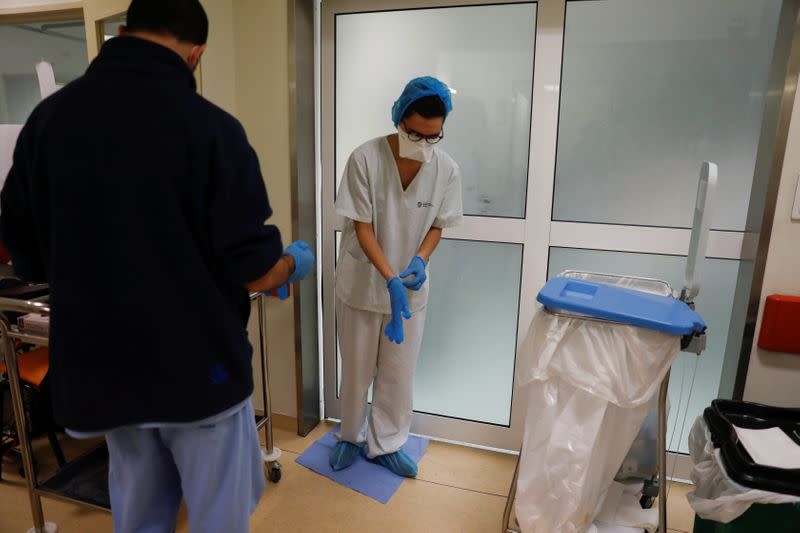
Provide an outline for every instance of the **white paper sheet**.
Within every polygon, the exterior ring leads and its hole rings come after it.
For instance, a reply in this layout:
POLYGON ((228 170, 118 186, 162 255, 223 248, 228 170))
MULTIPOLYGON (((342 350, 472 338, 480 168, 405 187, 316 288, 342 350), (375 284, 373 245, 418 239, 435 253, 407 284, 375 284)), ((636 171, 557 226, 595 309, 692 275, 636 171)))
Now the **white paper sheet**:
POLYGON ((640 533, 644 530, 651 532, 656 531, 658 520, 658 508, 642 509, 639 502, 639 493, 643 486, 642 482, 625 483, 613 482, 606 493, 602 506, 596 516, 594 523, 598 533, 623 533, 632 529, 640 533))
POLYGON ((800 469, 800 447, 778 427, 758 430, 741 428, 734 426, 738 436, 743 445, 755 462, 761 465, 787 469, 800 469))
MULTIPOLYGON (((641 528, 629 527, 612 525, 600 524, 596 523, 591 525, 594 528, 593 532, 600 533, 642 533, 643 529, 641 528)), ((591 529, 586 533, 591 533, 592 531, 591 529)))
POLYGON ((0 124, 0 190, 4 184, 13 161, 13 154, 17 139, 22 128, 22 125, 18 125, 0 124))

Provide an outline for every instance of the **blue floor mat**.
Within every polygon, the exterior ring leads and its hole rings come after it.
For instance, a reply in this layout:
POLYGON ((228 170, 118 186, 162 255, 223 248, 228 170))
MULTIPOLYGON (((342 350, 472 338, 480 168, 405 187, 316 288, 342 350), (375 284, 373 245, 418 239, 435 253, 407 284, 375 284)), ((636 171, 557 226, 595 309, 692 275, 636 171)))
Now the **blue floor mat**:
MULTIPOLYGON (((363 455, 357 458, 354 464, 350 467, 338 472, 333 471, 329 463, 329 456, 337 441, 335 435, 338 430, 337 427, 312 444, 302 455, 297 458, 296 462, 340 484, 385 504, 389 501, 405 478, 399 476, 385 468, 370 461, 363 455)), ((428 444, 428 439, 411 436, 403 449, 414 461, 418 462, 426 451, 428 444)))

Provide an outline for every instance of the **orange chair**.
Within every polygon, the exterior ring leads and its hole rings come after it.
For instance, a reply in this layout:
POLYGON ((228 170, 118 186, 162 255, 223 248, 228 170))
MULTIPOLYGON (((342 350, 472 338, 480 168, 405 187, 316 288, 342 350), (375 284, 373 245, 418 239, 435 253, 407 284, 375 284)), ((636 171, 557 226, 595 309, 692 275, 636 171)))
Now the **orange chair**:
MULTIPOLYGON (((63 467, 66 463, 63 452, 57 439, 55 423, 53 419, 49 396, 44 390, 43 385, 49 369, 48 348, 41 347, 19 354, 18 359, 19 372, 23 395, 35 402, 41 402, 42 422, 59 467, 63 467)), ((7 376, 7 369, 4 362, 0 362, 0 373, 7 376)), ((34 423, 34 420, 26 420, 26 427, 30 433, 34 423)), ((35 410, 29 406, 25 409, 26 415, 32 417, 35 410)), ((2 412, 3 395, 0 393, 0 412, 2 412)), ((3 380, 2 385, 6 389, 9 385, 7 380, 3 380)))

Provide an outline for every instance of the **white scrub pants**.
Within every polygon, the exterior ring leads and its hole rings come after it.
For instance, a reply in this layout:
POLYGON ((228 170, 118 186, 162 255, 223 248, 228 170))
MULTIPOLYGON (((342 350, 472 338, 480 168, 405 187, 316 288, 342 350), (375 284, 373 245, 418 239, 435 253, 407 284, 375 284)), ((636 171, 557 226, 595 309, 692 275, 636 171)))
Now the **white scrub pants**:
POLYGON ((358 444, 368 443, 368 457, 372 458, 398 451, 407 441, 411 424, 413 403, 413 379, 423 334, 426 312, 425 308, 413 313, 412 318, 403 321, 404 342, 399 345, 390 342, 383 332, 391 316, 353 308, 336 298, 337 326, 342 362, 342 378, 340 400, 342 422, 339 439, 358 444), (373 384, 372 408, 368 411, 368 391, 373 384))
POLYGON ((196 426, 146 429, 130 427, 113 430, 105 435, 110 455, 109 483, 114 533, 174 533, 181 499, 185 499, 191 533, 246 533, 249 529, 249 520, 265 488, 264 470, 252 406, 248 401, 246 407, 214 424, 196 426))

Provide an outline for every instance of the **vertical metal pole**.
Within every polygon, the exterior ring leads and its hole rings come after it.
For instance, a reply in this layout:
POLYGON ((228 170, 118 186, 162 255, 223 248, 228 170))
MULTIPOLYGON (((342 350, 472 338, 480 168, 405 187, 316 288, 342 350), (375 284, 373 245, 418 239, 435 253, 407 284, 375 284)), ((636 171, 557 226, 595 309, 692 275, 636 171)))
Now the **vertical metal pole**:
POLYGON ((517 484, 520 464, 522 456, 522 450, 520 450, 520 454, 517 461, 514 474, 509 492, 509 494, 504 512, 503 520, 503 524, 501 532, 502 533, 516 532, 517 530, 511 526, 511 518, 516 496, 517 484))
POLYGON ((14 414, 19 442, 23 459, 23 464, 34 526, 34 533, 46 533, 42 507, 40 498, 35 492, 36 483, 32 451, 26 425, 17 358, 13 339, 9 335, 9 325, 5 316, 0 316, 0 334, 10 385, 14 414))
POLYGON ((667 470, 667 452, 666 448, 667 420, 667 398, 670 375, 670 371, 668 371, 663 380, 660 387, 659 394, 658 441, 658 461, 659 483, 659 520, 658 529, 659 533, 667 533, 667 503, 668 481, 666 476, 667 470))
POLYGON ((259 341, 261 352, 261 359, 263 375, 263 388, 264 414, 266 421, 264 425, 265 437, 265 445, 267 454, 272 454, 274 450, 274 442, 272 422, 272 414, 269 373, 267 351, 265 324, 265 295, 262 293, 257 296, 257 314, 259 329, 259 341))

